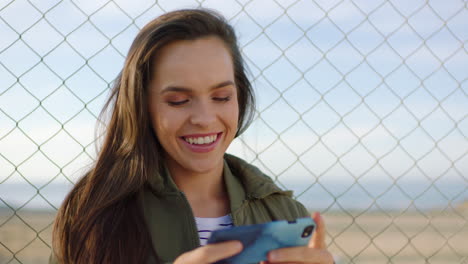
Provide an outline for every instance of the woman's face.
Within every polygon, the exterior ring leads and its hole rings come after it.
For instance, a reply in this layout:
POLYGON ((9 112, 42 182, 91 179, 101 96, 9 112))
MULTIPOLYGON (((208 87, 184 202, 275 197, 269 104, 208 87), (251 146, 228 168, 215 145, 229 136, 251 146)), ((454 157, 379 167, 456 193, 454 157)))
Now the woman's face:
POLYGON ((195 40, 177 41, 162 48, 153 62, 153 69, 149 92, 149 110, 153 127, 160 143, 168 155, 168 164, 170 171, 174 169, 199 173, 207 173, 223 166, 223 155, 235 136, 237 131, 239 111, 233 65, 231 56, 221 39, 214 37, 208 37, 195 40))

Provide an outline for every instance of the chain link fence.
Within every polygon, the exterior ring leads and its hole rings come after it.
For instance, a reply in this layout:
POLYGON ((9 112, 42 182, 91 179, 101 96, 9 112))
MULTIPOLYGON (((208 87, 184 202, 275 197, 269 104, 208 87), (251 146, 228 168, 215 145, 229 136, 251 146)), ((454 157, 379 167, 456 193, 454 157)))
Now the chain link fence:
POLYGON ((139 29, 151 19, 167 11, 181 8, 201 6, 216 9, 226 16, 237 30, 258 98, 257 115, 252 127, 234 142, 229 150, 265 170, 283 187, 294 190, 296 197, 310 209, 322 211, 326 218, 329 246, 338 263, 468 263, 468 119, 468 2, 459 0, 420 1, 388 0, 365 1, 285 0, 179 1, 129 0, 0 0, 0 263, 46 263, 50 250, 52 221, 63 197, 95 157, 94 124, 132 41, 139 29))

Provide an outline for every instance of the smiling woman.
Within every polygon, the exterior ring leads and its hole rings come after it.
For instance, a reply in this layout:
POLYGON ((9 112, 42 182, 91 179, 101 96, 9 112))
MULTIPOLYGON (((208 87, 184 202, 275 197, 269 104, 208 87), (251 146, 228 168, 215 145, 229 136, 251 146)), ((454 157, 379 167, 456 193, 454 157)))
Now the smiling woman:
MULTIPOLYGON (((153 20, 140 31, 132 45, 121 73, 118 77, 104 112, 110 109, 111 117, 106 129, 105 139, 95 164, 73 188, 59 210, 54 227, 52 263, 212 263, 238 253, 243 249, 239 240, 203 246, 213 230, 285 219, 290 220, 309 215, 303 205, 292 199, 290 192, 282 191, 262 172, 238 158, 224 153, 234 138, 243 132, 250 122, 254 109, 254 100, 251 86, 246 76, 242 59, 232 27, 219 15, 210 11, 197 9, 171 12, 153 20)), ((325 226, 319 214, 314 214, 317 229, 308 246, 270 251, 268 262, 332 263, 332 258, 325 245, 325 226)))
MULTIPOLYGON (((237 133, 237 124, 239 117, 239 110, 233 65, 230 53, 221 39, 215 35, 194 40, 177 41, 162 48, 155 59, 149 91, 149 110, 156 136, 167 154, 167 163, 170 173, 177 184, 182 183, 189 185, 192 180, 201 177, 191 177, 193 173, 221 175, 223 167, 223 155, 237 133)), ((210 175, 206 178, 214 178, 210 175)))

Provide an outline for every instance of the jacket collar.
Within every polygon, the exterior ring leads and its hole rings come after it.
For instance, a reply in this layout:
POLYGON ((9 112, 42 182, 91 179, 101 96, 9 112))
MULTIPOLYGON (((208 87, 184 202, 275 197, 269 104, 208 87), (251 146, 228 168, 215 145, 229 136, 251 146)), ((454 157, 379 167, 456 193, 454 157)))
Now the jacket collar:
MULTIPOLYGON (((223 176, 230 201, 231 211, 234 211, 240 207, 245 200, 260 199, 275 193, 282 193, 292 197, 292 191, 284 191, 277 187, 271 179, 271 178, 262 173, 258 168, 250 164, 239 158, 229 154, 225 154, 224 159, 223 176)), ((156 194, 180 193, 180 191, 170 175, 169 170, 165 166, 161 173, 158 174, 149 181, 149 185, 152 190, 156 194)))
POLYGON ((238 209, 244 200, 261 199, 272 194, 277 193, 285 194, 291 197, 293 192, 289 191, 284 191, 275 185, 271 178, 262 173, 258 168, 233 155, 225 154, 224 161, 225 159, 224 174, 225 183, 230 198, 231 206, 231 211, 238 209))

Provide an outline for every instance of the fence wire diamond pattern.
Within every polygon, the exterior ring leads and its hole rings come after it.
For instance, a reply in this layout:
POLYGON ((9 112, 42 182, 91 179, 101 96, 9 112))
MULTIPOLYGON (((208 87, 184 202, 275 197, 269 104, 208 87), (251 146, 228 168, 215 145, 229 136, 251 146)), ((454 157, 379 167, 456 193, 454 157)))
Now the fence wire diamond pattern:
POLYGON ((257 114, 252 127, 233 143, 229 151, 243 157, 270 174, 281 187, 294 190, 296 197, 310 209, 322 211, 327 222, 328 244, 338 263, 468 263, 468 139, 468 1, 422 1, 382 0, 377 1, 271 0, 197 1, 55 0, 2 0, 0 4, 0 263, 46 263, 50 250, 52 221, 63 197, 95 157, 94 125, 133 38, 145 23, 164 12, 181 8, 201 6, 216 9, 226 16, 236 28, 258 97, 257 114))

